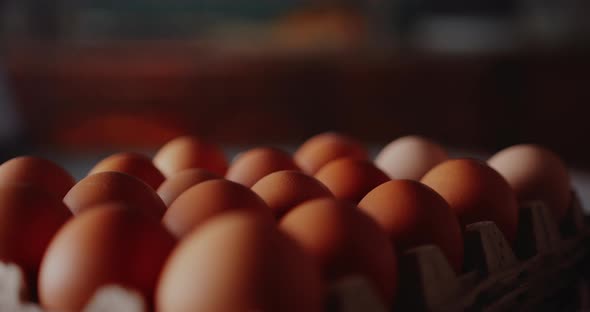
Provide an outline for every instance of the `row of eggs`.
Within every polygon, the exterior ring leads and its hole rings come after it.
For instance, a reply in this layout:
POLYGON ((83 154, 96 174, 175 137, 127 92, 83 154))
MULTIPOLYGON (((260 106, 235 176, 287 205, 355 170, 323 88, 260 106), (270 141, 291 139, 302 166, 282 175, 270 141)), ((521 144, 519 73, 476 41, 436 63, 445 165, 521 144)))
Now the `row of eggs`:
POLYGON ((276 311, 320 311, 326 284, 352 273, 366 276, 387 306, 395 300, 398 272, 396 255, 406 249, 425 244, 437 244, 457 272, 461 271, 463 260, 462 226, 474 222, 488 220, 494 221, 510 242, 516 236, 519 200, 543 200, 553 211, 558 220, 565 216, 570 198, 570 184, 566 167, 553 153, 536 145, 517 145, 501 151, 485 162, 469 159, 449 159, 444 149, 430 140, 415 136, 399 138, 385 147, 372 163, 361 142, 337 133, 324 133, 310 138, 292 155, 275 148, 256 148, 239 154, 229 167, 221 148, 196 137, 180 137, 164 145, 152 159, 135 153, 115 154, 99 162, 84 179, 76 183, 69 173, 50 161, 28 156, 14 158, 0 165, 0 259, 20 265, 43 307, 53 311, 79 311, 98 288, 108 284, 117 284, 139 290, 157 311, 226 311, 247 310, 276 311))

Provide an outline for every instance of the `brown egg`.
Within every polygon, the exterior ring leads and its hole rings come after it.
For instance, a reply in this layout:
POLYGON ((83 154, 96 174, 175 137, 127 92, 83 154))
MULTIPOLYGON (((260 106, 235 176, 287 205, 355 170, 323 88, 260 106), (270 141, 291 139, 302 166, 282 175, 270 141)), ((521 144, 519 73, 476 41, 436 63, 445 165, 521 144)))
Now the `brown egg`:
POLYGON ((41 158, 30 156, 22 156, 11 159, 0 165, 0 184, 29 184, 52 194, 61 199, 65 196, 65 195, 75 183, 75 179, 66 171, 51 161, 41 158))
POLYGON ((515 195, 506 181, 500 174, 484 163, 471 159, 454 159, 442 163, 432 169, 422 178, 422 182, 436 191, 448 202, 463 227, 471 223, 482 221, 493 221, 503 233, 510 242, 514 241, 516 235, 518 220, 518 206, 515 195))
POLYGON ((386 174, 376 167, 370 161, 362 160, 358 160, 350 158, 341 158, 330 162, 320 169, 314 176, 314 177, 327 186, 337 199, 341 199, 350 200, 356 204, 369 192, 376 187, 381 184, 391 180, 386 174))
POLYGON ((314 178, 297 171, 280 171, 268 175, 257 182, 251 189, 262 198, 270 208, 275 218, 279 219, 294 207, 303 202, 312 199, 326 197, 333 197, 332 193, 320 182, 314 178))
POLYGON ((134 177, 124 173, 116 172, 101 172, 87 177, 78 182, 67 194, 64 198, 64 202, 74 214, 78 214, 98 204, 119 201, 124 203, 130 207, 146 211, 159 218, 163 215, 166 210, 166 206, 154 190, 142 181, 134 177))
POLYGON ((101 161, 92 168, 88 175, 90 175, 101 172, 112 171, 122 172, 133 176, 143 181, 154 189, 157 189, 165 179, 162 173, 155 167, 150 158, 140 154, 134 153, 120 153, 109 156, 101 161))
POLYGON ((128 208, 120 204, 110 203, 89 210, 72 219, 62 227, 51 242, 43 259, 39 275, 39 296, 41 304, 48 310, 57 311, 80 311, 96 290, 103 286, 114 284, 137 290, 151 303, 159 274, 168 255, 175 246, 175 238, 166 231, 159 221, 150 215, 136 209, 128 208))
POLYGON ((430 140, 419 136, 404 136, 393 141, 383 148, 375 159, 375 165, 382 170, 388 175, 397 179, 407 179, 419 181, 431 168, 448 159, 447 153, 441 146, 430 140))
POLYGON ((193 311, 322 311, 322 286, 319 273, 312 261, 297 245, 278 231, 272 223, 254 214, 243 211, 232 211, 213 218, 185 237, 169 258, 162 273, 157 289, 156 298, 157 312, 193 311))
POLYGON ((269 209, 262 199, 249 189, 244 186, 237 183, 221 179, 202 182, 196 185, 184 192, 171 204, 163 218, 163 222, 169 230, 178 237, 182 237, 203 222, 217 214, 231 210, 250 210, 265 216, 269 219, 272 219, 269 209))
POLYGON ((72 215, 68 208, 62 203, 60 199, 44 191, 29 185, 1 185, 0 190, 0 260, 19 265, 24 272, 31 290, 35 290, 37 274, 43 255, 52 237, 59 229, 72 215))
POLYGON ((291 156, 287 153, 275 148, 256 148, 247 151, 239 155, 232 164, 228 170, 226 177, 227 179, 249 187, 253 186, 258 180, 271 173, 283 170, 299 170, 291 156))
POLYGON ((368 153, 365 147, 359 142, 352 138, 333 132, 327 132, 315 136, 309 139, 301 145, 294 155, 294 159, 297 165, 306 173, 312 175, 316 173, 322 166, 335 159, 343 157, 347 157, 362 160, 368 159, 368 153))
POLYGON ((167 206, 168 206, 179 196, 185 191, 191 187, 202 182, 215 179, 219 179, 220 177, 204 169, 187 169, 175 174, 164 181, 158 189, 157 192, 167 206))
POLYGON ((167 178, 183 170, 195 168, 205 169, 221 176, 225 175, 227 168, 227 161, 223 152, 219 147, 196 137, 184 136, 172 140, 162 146, 153 159, 155 165, 167 178))
POLYGON ((397 180, 384 183, 374 189, 365 196, 359 204, 359 208, 373 218, 389 236, 392 241, 400 252, 426 244, 433 244, 438 246, 457 272, 461 271, 463 263, 463 240, 461 227, 449 204, 437 193, 423 184, 415 181, 407 180, 397 180))
POLYGON ((502 175, 508 182, 514 191, 520 201, 533 200, 539 200, 544 201, 553 212, 558 220, 562 220, 566 215, 571 198, 571 189, 570 180, 567 168, 557 155, 542 147, 530 144, 524 144, 510 147, 499 152, 488 160, 488 164, 502 175))
POLYGON ((387 306, 392 302, 397 285, 397 262, 392 245, 377 223, 351 203, 330 198, 324 198, 308 201, 294 208, 280 221, 280 229, 294 239, 308 254, 312 255, 321 266, 324 278, 328 280, 333 280, 353 274, 363 274, 374 286, 387 306))

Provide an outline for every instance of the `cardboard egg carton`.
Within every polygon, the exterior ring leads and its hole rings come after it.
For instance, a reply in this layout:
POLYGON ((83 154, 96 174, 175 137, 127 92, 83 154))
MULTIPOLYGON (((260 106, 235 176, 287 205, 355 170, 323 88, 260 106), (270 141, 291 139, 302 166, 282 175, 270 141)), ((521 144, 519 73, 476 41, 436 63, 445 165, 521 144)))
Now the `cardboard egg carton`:
MULTIPOLYGON (((525 202, 520 209, 518 232, 513 249, 493 222, 479 222, 468 225, 464 233, 465 253, 463 274, 456 274, 438 247, 431 245, 422 246, 406 251, 399 259, 399 271, 398 292, 394 307, 384 306, 367 280, 359 276, 348 277, 331 284, 325 310, 332 312, 373 312, 402 311, 426 311, 430 312, 447 311, 486 311, 490 312, 511 310, 528 311, 548 310, 561 311, 590 309, 590 287, 585 278, 588 272, 583 263, 590 261, 590 229, 577 196, 573 194, 569 214, 560 228, 548 208, 541 202, 525 202)), ((0 311, 27 312, 43 312, 39 306, 28 301, 28 294, 21 269, 12 264, 0 264, 0 311)), ((90 312, 124 311, 129 312, 146 312, 146 302, 138 292, 115 285, 110 285, 99 289, 83 311, 90 312)))
MULTIPOLYGON (((588 270, 585 265, 590 259, 590 232, 578 197, 573 193, 569 214, 561 226, 557 224, 551 212, 542 202, 529 202, 521 204, 517 237, 513 249, 493 222, 479 222, 468 225, 464 233, 465 253, 463 273, 457 275, 437 246, 422 246, 407 251, 400 257, 400 270, 399 289, 393 310, 398 311, 541 311, 577 311, 590 309, 590 289, 586 280, 588 270)), ((391 311, 383 306, 369 309, 365 308, 350 310, 345 307, 356 307, 369 300, 377 300, 375 296, 367 295, 368 284, 359 279, 350 279, 332 289, 330 300, 334 311, 391 311)), ((373 307, 368 303, 364 307, 373 307)))

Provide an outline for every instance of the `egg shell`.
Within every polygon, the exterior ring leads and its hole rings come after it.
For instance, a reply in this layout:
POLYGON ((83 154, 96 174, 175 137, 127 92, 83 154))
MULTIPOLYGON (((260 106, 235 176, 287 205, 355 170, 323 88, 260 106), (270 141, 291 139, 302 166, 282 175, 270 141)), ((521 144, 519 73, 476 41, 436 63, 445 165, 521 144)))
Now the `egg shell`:
POLYGON ((468 224, 481 221, 493 221, 503 233, 509 242, 514 242, 518 223, 518 204, 514 193, 504 178, 496 171, 482 162, 472 159, 454 159, 443 162, 432 169, 422 178, 421 182, 432 188, 446 200, 464 228, 468 224))
POLYGON ((39 275, 39 296, 42 307, 54 311, 79 311, 100 287, 113 284, 137 290, 146 298, 147 302, 153 302, 153 295, 160 271, 167 257, 174 247, 176 242, 173 236, 165 230, 159 221, 150 214, 115 203, 109 203, 91 209, 72 219, 62 227, 51 242, 43 259, 39 275))
POLYGON ((135 153, 118 153, 107 157, 95 165, 90 171, 88 175, 90 175, 101 172, 112 171, 122 172, 133 176, 141 180, 154 189, 157 189, 165 179, 163 174, 156 168, 151 159, 143 155, 135 153))
POLYGON ((322 311, 322 301, 323 287, 319 272, 311 259, 292 241, 279 232, 269 220, 247 211, 242 210, 224 213, 209 220, 186 236, 172 254, 166 264, 157 287, 157 311, 162 312, 193 311, 322 311))
POLYGON ((179 196, 170 206, 163 218, 163 223, 172 233, 178 237, 182 237, 208 219, 220 213, 232 210, 249 210, 264 216, 270 220, 272 219, 270 210, 263 200, 251 190, 240 184, 222 179, 211 180, 200 183, 190 188, 179 196))
POLYGON ((294 159, 297 165, 306 173, 312 175, 316 173, 322 166, 335 159, 345 157, 361 160, 368 160, 368 153, 365 147, 358 141, 350 137, 334 132, 326 132, 312 137, 303 143, 294 154, 294 159))
POLYGON ((373 165, 370 161, 364 160, 358 160, 350 158, 342 158, 331 161, 322 168, 313 176, 327 186, 336 198, 348 200, 357 203, 369 192, 376 187, 381 184, 391 180, 389 176, 373 165))
POLYGON ((287 213, 291 209, 301 203, 314 198, 333 197, 333 195, 328 188, 316 179, 303 173, 296 171, 279 171, 268 175, 258 181, 251 189, 260 196, 266 203, 272 212, 275 218, 279 219, 287 213))
POLYGON ((421 183, 410 180, 393 180, 380 185, 367 194, 359 203, 359 208, 374 219, 388 235, 390 239, 395 245, 399 252, 424 245, 431 244, 438 246, 445 255, 457 273, 461 272, 463 262, 464 250, 462 232, 459 222, 447 202, 433 190, 421 183))
POLYGON ((203 169, 187 169, 173 175, 164 181, 158 189, 157 192, 162 199, 164 203, 168 206, 185 191, 195 185, 205 181, 222 178, 217 175, 203 169))
POLYGON ((336 280, 342 277, 354 274, 360 274, 366 277, 376 290, 387 306, 391 305, 397 286, 397 260, 391 243, 385 233, 377 223, 351 203, 330 198, 323 198, 308 201, 294 208, 280 222, 280 229, 296 241, 308 254, 312 255, 321 266, 324 278, 329 281, 336 280))
POLYGON ((508 182, 514 191, 520 201, 535 200, 540 200, 546 203, 553 212, 557 220, 562 220, 566 216, 571 199, 571 187, 569 174, 566 166, 556 154, 540 146, 531 144, 514 145, 497 153, 488 160, 488 164, 502 175, 508 182))
POLYGON ((28 184, 52 194, 61 200, 75 183, 75 179, 64 169, 52 162, 42 158, 30 156, 21 156, 9 160, 0 165, 0 184, 28 184))
POLYGON ((181 136, 170 141, 160 148, 153 159, 155 165, 167 178, 183 170, 195 168, 205 169, 220 176, 224 176, 227 170, 227 160, 222 150, 217 146, 200 138, 188 136, 181 136))
POLYGON ((161 199, 153 189, 142 181, 125 173, 109 171, 111 172, 101 172, 88 176, 80 181, 68 192, 64 198, 64 202, 69 208, 76 215, 92 207, 102 203, 119 201, 124 203, 130 207, 148 212, 159 218, 163 215, 166 210, 166 206, 161 199))
POLYGON ((239 183, 248 187, 252 187, 258 180, 271 173, 284 170, 299 170, 299 169, 290 155, 284 151, 274 148, 254 148, 239 155, 232 164, 228 170, 226 177, 229 180, 239 183))
POLYGON ((28 285, 34 291, 38 272, 42 257, 51 239, 59 229, 72 215, 69 209, 64 205, 60 199, 44 191, 29 185, 17 185, 0 185, 0 260, 5 262, 18 264, 25 273, 28 285))
POLYGON ((406 136, 397 139, 385 146, 379 153, 375 159, 375 165, 391 177, 398 179, 407 179, 419 181, 431 168, 448 159, 447 152, 438 144, 426 138, 418 136, 406 136))

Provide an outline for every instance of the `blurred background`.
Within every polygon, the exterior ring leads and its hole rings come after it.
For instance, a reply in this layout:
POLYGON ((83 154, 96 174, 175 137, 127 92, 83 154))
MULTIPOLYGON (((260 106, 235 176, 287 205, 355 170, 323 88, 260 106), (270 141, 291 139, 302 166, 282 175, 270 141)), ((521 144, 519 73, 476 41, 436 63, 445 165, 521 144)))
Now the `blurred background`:
POLYGON ((230 149, 258 144, 294 146, 315 133, 332 129, 350 134, 377 148, 403 134, 422 134, 453 148, 487 154, 516 143, 531 142, 542 144, 559 153, 572 168, 590 169, 589 121, 590 89, 590 1, 584 0, 332 0, 127 0, 0 0, 0 160, 31 151, 73 158, 83 154, 85 161, 95 161, 104 150, 153 150, 173 136, 189 133, 207 137, 230 149))

